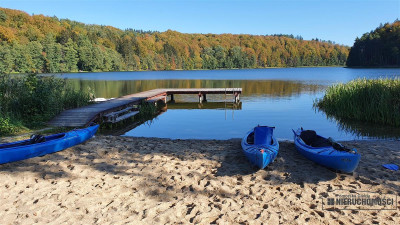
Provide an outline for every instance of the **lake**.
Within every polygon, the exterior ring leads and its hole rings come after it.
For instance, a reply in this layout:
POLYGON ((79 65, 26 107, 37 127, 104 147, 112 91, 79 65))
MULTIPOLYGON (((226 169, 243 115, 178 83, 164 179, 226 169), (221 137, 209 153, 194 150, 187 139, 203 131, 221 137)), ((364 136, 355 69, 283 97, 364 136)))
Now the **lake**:
POLYGON ((117 72, 81 73, 58 74, 57 76, 65 78, 77 89, 86 89, 90 87, 95 93, 96 97, 111 98, 158 88, 242 88, 243 92, 240 98, 240 104, 233 104, 233 96, 217 95, 207 95, 208 102, 199 105, 197 96, 183 95, 175 96, 175 103, 168 104, 168 110, 149 122, 123 133, 124 136, 169 138, 176 139, 220 139, 241 138, 250 129, 258 124, 262 125, 275 126, 275 134, 278 139, 293 139, 292 130, 300 127, 317 130, 321 134, 339 140, 345 140, 379 138, 400 138, 400 128, 372 125, 353 121, 339 122, 332 118, 327 118, 325 114, 313 108, 314 100, 322 97, 326 88, 334 83, 347 82, 353 79, 364 77, 370 79, 383 77, 400 78, 400 69, 395 68, 381 69, 354 69, 338 67, 320 67, 318 68, 286 68, 264 69, 228 70, 182 71, 117 72))

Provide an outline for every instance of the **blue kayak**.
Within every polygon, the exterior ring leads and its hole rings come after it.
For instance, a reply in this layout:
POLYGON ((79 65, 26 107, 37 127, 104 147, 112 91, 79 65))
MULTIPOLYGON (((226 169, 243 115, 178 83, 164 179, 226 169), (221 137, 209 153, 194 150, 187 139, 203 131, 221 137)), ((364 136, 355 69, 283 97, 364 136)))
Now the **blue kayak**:
POLYGON ((94 125, 86 128, 73 130, 65 133, 61 133, 48 136, 36 136, 30 139, 21 141, 3 144, 0 145, 0 164, 22 160, 35 157, 41 156, 63 150, 65 149, 81 143, 89 139, 98 131, 99 125, 94 125))
POLYGON ((263 169, 272 162, 274 161, 278 153, 279 147, 279 143, 273 135, 273 131, 274 127, 262 126, 258 126, 248 132, 242 140, 241 144, 245 155, 251 163, 260 168, 263 169))
POLYGON ((357 167, 359 163, 361 157, 356 149, 349 149, 329 138, 325 138, 316 134, 316 132, 311 130, 303 130, 302 128, 295 131, 293 129, 294 135, 294 142, 297 149, 301 154, 310 160, 329 168, 340 171, 344 172, 349 173, 353 172, 357 167))

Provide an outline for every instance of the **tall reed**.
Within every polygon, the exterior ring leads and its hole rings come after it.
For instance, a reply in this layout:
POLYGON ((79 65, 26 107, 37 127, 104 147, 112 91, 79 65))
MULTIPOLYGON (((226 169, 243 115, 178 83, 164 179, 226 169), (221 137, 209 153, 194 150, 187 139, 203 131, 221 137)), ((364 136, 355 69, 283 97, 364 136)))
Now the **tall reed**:
POLYGON ((89 104, 93 100, 94 96, 88 91, 76 91, 67 84, 66 80, 50 77, 37 76, 36 74, 30 74, 28 75, 16 75, 12 76, 8 75, 0 75, 0 134, 14 133, 20 128, 24 126, 31 128, 42 126, 48 121, 63 110, 89 104))
POLYGON ((395 126, 400 126, 400 79, 364 79, 366 78, 353 80, 345 84, 341 83, 332 86, 327 89, 323 98, 318 99, 314 102, 314 106, 322 110, 329 116, 341 119, 346 119, 364 121, 395 126))

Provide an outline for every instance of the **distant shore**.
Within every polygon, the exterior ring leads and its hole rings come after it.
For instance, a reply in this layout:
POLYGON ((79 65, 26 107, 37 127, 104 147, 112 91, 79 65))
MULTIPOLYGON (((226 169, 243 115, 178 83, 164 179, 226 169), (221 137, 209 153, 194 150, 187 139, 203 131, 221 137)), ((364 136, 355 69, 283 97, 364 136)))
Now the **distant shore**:
MULTIPOLYGON (((354 68, 352 67, 347 67, 343 65, 334 65, 330 66, 307 66, 287 67, 269 67, 249 68, 226 68, 206 69, 196 69, 186 70, 182 69, 168 70, 133 70, 129 71, 125 70, 117 71, 83 71, 67 72, 47 73, 37 73, 40 75, 50 75, 61 74, 82 73, 103 73, 124 72, 151 72, 172 71, 207 71, 218 70, 216 71, 225 70, 247 70, 268 69, 275 69, 296 68, 327 68, 331 67, 350 68, 354 68)), ((23 75, 27 73, 19 73, 13 72, 9 74, 16 75, 23 75)), ((379 67, 367 67, 364 69, 373 68, 381 68, 379 67)), ((363 67, 353 67, 359 69, 362 69, 363 67)), ((384 68, 391 68, 389 67, 381 67, 384 68)), ((397 67, 392 67, 395 68, 397 67)))
POLYGON ((322 203, 331 192, 341 189, 375 192, 391 195, 400 195, 400 171, 385 170, 381 165, 387 163, 398 163, 400 158, 400 141, 350 141, 344 143, 358 149, 362 156, 360 164, 353 174, 343 174, 337 173, 311 162, 296 152, 293 142, 281 141, 281 147, 277 159, 264 170, 257 170, 247 161, 242 152, 239 139, 222 141, 216 140, 180 140, 105 136, 99 135, 85 143, 54 154, 13 163, 0 165, 0 191, 1 195, 0 224, 7 224, 11 222, 27 224, 36 223, 125 223, 150 224, 187 223, 206 224, 210 223, 235 224, 239 223, 264 224, 290 223, 305 224, 334 224, 367 223, 400 224, 400 198, 395 210, 328 210, 322 208, 322 203))

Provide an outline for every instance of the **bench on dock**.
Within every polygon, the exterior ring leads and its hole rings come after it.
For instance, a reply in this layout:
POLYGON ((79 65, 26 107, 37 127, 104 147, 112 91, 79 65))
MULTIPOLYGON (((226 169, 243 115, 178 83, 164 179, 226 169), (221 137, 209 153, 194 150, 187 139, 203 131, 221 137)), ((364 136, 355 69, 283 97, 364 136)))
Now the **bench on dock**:
POLYGON ((115 117, 113 121, 112 122, 112 123, 116 123, 131 117, 139 113, 138 111, 132 111, 134 112, 127 113, 117 117, 115 117))
POLYGON ((133 107, 128 107, 126 108, 121 110, 106 114, 102 117, 106 118, 106 122, 116 123, 133 116, 139 113, 138 111, 134 111, 130 112, 132 110, 137 109, 133 107))

